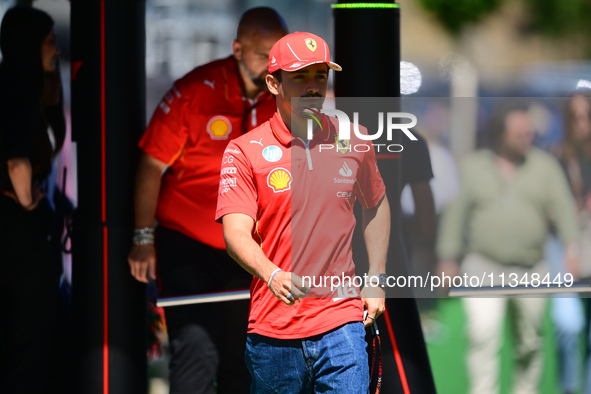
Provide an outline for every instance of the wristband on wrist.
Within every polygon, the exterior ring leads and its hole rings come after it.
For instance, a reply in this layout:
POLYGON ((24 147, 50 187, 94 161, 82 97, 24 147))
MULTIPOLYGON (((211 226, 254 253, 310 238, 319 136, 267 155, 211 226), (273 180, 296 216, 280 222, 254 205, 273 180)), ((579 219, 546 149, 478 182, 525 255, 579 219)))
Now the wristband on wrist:
MULTIPOLYGON (((381 273, 377 275, 367 276, 367 278, 371 287, 375 287, 378 286, 383 289, 386 287, 387 277, 386 273, 381 273)), ((368 284, 367 282, 366 285, 368 284)))
POLYGON ((138 228, 134 229, 133 242, 134 245, 154 245, 154 227, 144 227, 142 228, 138 228))
POLYGON ((273 272, 270 276, 267 282, 268 289, 269 288, 270 288, 271 283, 274 277, 278 272, 283 271, 282 269, 278 268, 273 271, 273 272))

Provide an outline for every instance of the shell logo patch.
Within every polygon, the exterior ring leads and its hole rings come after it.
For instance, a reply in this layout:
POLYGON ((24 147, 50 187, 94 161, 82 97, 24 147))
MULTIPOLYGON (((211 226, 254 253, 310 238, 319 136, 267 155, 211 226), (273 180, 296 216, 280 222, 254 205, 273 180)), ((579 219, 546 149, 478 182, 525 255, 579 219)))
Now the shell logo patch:
POLYGON ((310 51, 311 50, 313 52, 317 49, 317 45, 315 40, 311 38, 309 38, 305 40, 306 45, 310 51))
POLYGON ((291 188, 292 177, 289 171, 283 168, 274 168, 269 174, 267 178, 267 182, 268 186, 272 189, 275 194, 281 192, 292 189, 291 188))
POLYGON ((213 116, 209 121, 206 127, 206 129, 211 139, 216 140, 227 140, 232 131, 232 125, 228 118, 224 116, 213 116))

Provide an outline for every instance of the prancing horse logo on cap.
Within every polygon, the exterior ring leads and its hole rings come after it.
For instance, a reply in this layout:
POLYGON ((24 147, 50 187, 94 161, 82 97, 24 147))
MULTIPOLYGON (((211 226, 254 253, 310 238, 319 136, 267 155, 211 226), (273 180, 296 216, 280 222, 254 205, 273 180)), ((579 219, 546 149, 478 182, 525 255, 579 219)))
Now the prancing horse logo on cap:
POLYGON ((309 49, 313 52, 317 49, 317 45, 315 40, 311 38, 309 38, 305 40, 305 42, 308 48, 309 49))

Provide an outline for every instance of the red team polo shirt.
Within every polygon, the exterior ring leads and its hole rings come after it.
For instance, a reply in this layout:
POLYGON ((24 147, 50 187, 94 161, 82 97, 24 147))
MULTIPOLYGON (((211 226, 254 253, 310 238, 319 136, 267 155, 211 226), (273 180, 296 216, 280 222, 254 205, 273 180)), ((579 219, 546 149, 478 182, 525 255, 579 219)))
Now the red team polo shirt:
POLYGON ((163 98, 139 144, 140 148, 149 155, 165 163, 169 166, 163 178, 157 208, 156 218, 161 225, 180 232, 203 243, 218 249, 225 249, 221 224, 214 222, 220 169, 220 159, 229 141, 269 119, 275 111, 276 105, 272 95, 265 91, 252 100, 244 97, 241 90, 241 81, 236 60, 231 56, 210 63, 195 69, 174 83, 173 87, 163 98))
POLYGON ((269 259, 283 270, 316 279, 310 293, 292 306, 286 305, 275 297, 262 280, 255 277, 251 285, 251 302, 248 332, 281 339, 302 338, 320 334, 352 321, 362 321, 362 306, 357 288, 346 286, 331 291, 331 281, 321 284, 321 277, 339 276, 352 277, 354 273, 351 242, 355 223, 353 208, 356 198, 367 208, 375 207, 385 194, 385 187, 377 167, 373 146, 356 138, 352 130, 350 144, 338 140, 336 119, 328 118, 328 129, 318 129, 309 143, 292 136, 277 112, 270 120, 246 135, 230 142, 223 155, 216 220, 229 213, 241 213, 252 217, 256 224, 253 236, 269 259))

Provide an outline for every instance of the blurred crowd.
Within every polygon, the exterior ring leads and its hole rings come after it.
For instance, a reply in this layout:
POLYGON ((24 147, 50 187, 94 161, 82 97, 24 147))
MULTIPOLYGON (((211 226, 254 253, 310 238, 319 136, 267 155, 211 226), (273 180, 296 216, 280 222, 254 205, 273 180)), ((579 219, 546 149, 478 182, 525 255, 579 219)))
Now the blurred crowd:
MULTIPOLYGON (((438 220, 438 229, 433 245, 420 244, 413 230, 415 211, 409 189, 402 193, 402 208, 406 218, 407 237, 415 273, 481 276, 491 280, 480 284, 480 290, 496 286, 497 292, 461 299, 466 324, 460 327, 467 340, 466 364, 469 393, 499 393, 500 387, 501 351, 505 318, 509 319, 515 365, 511 393, 538 393, 545 358, 557 358, 560 393, 590 392, 591 368, 588 359, 589 304, 584 293, 561 293, 551 297, 537 292, 535 288, 564 286, 566 277, 572 282, 586 283, 591 275, 590 235, 591 181, 591 92, 580 88, 568 97, 544 98, 515 98, 477 99, 477 136, 474 150, 459 157, 451 152, 450 125, 453 100, 424 99, 420 105, 410 105, 420 111, 418 128, 428 142, 434 174, 431 182, 438 220), (544 337, 551 334, 557 349, 551 354, 544 354, 544 337), (508 296, 505 290, 516 286, 529 287, 530 292, 520 296, 508 296), (544 319, 547 313, 551 317, 553 332, 545 330, 544 319), (436 250, 436 258, 426 258, 430 245, 436 250), (502 278, 519 278, 510 283, 502 278)), ((443 331, 455 328, 443 326, 437 311, 446 300, 446 290, 421 300, 423 328, 428 341, 434 341, 443 331), (442 297, 435 302, 429 297, 442 297)))

